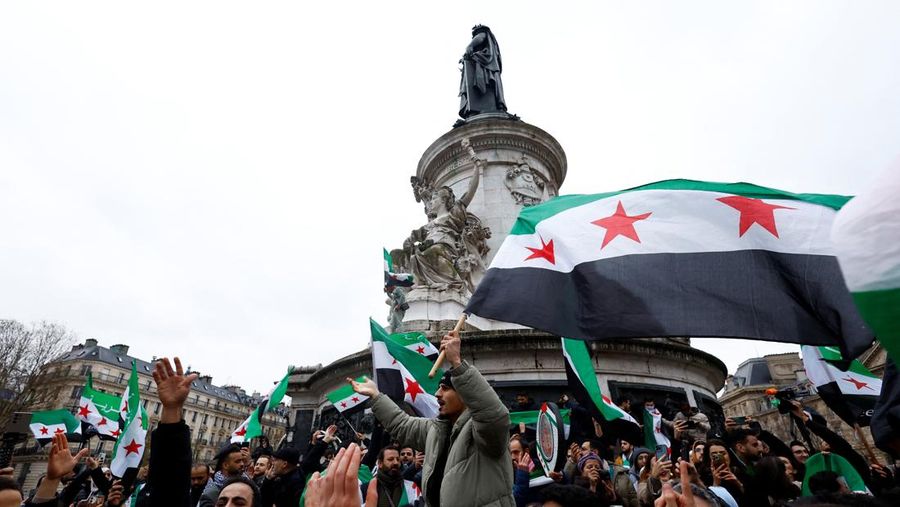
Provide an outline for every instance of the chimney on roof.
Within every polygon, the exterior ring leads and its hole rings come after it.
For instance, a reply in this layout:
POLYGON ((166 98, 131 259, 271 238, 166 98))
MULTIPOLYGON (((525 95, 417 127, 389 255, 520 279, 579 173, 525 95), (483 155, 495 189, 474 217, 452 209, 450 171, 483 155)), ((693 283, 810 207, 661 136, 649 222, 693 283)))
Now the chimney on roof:
POLYGON ((110 347, 110 351, 118 355, 127 355, 129 348, 129 346, 124 344, 115 344, 110 347))
POLYGON ((212 376, 210 375, 201 375, 199 378, 199 380, 206 383, 211 385, 212 383, 212 376))
POLYGON ((87 347, 95 347, 98 345, 98 341, 96 339, 90 338, 85 340, 85 342, 84 346, 87 347))

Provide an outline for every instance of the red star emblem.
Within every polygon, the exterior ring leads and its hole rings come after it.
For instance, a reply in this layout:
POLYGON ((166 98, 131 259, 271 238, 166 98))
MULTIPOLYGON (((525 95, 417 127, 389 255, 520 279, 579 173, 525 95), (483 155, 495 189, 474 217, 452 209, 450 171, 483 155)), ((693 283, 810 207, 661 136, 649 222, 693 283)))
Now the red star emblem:
POLYGON ((131 442, 131 443, 124 447, 126 451, 126 457, 132 453, 133 453, 137 454, 139 450, 142 446, 141 444, 137 444, 135 440, 133 438, 131 442))
POLYGON ((110 435, 114 437, 118 437, 120 434, 121 432, 118 428, 110 433, 110 435))
POLYGON ((340 404, 342 408, 346 408, 347 407, 347 403, 345 402, 341 402, 341 404, 340 404))
POLYGON ((241 426, 235 433, 235 435, 238 436, 242 437, 246 435, 247 431, 247 430, 246 426, 241 426))
POLYGON ((98 422, 97 426, 102 426, 107 424, 107 421, 105 417, 102 417, 100 421, 98 422))
POLYGON ((621 202, 619 200, 615 213, 611 216, 599 219, 591 222, 593 224, 606 229, 601 249, 618 236, 624 236, 636 242, 641 243, 634 226, 634 222, 647 219, 651 214, 651 212, 633 216, 627 215, 621 202))
POLYGON ((358 397, 355 396, 350 399, 355 403, 358 403, 360 401, 358 397))
POLYGON ((552 239, 548 242, 546 244, 541 236, 541 248, 526 247, 529 251, 533 252, 524 260, 528 260, 542 258, 555 265, 555 257, 553 240, 552 239))
POLYGON ((40 430, 41 434, 44 435, 48 435, 49 433, 49 432, 48 428, 44 427, 41 427, 40 430))
POLYGON ((65 430, 61 428, 57 428, 54 432, 56 434, 61 434, 66 432, 65 430))
POLYGON ((418 394, 422 394, 426 393, 422 389, 418 383, 413 380, 408 378, 404 378, 407 385, 405 391, 411 398, 413 403, 414 403, 418 394))
POLYGON ((765 203, 760 199, 751 198, 740 196, 729 196, 716 199, 719 201, 735 209, 740 213, 739 226, 739 237, 742 237, 753 224, 757 224, 764 228, 777 238, 779 237, 776 226, 775 220, 774 211, 778 209, 787 209, 791 210, 796 209, 789 207, 765 203))
POLYGON ((424 346, 420 345, 418 347, 417 345, 416 351, 424 356, 425 350, 424 346))
POLYGON ((842 379, 843 380, 851 383, 855 386, 857 390, 861 390, 862 388, 866 388, 870 390, 874 390, 868 384, 868 383, 857 380, 850 376, 842 379))
POLYGON ((91 412, 87 404, 84 406, 79 407, 79 411, 78 415, 81 417, 85 417, 89 416, 91 412))
POLYGON ((120 412, 125 413, 127 414, 128 410, 128 402, 124 400, 123 407, 120 411, 120 412))
POLYGON ((392 364, 397 364, 397 360, 395 359, 393 359, 391 364, 394 365, 392 364))

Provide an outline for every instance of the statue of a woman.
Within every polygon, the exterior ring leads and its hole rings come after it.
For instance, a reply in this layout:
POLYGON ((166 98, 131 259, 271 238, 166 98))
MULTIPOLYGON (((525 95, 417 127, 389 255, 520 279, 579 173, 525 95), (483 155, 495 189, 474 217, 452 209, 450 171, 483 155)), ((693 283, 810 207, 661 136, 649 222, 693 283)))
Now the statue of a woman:
POLYGON ((408 266, 414 275, 415 283, 413 288, 422 287, 438 290, 456 290, 463 292, 473 289, 469 268, 458 264, 459 259, 466 259, 470 253, 464 233, 469 219, 466 209, 477 190, 484 161, 477 158, 467 139, 462 144, 468 150, 475 163, 466 193, 457 199, 451 187, 445 186, 434 189, 415 178, 413 183, 417 198, 425 201, 426 213, 430 220, 425 226, 413 231, 410 236, 404 243, 402 264, 408 266))
POLYGON ((473 37, 461 60, 461 81, 459 94, 460 98, 459 116, 465 119, 478 114, 492 112, 505 112, 507 109, 504 97, 501 78, 502 64, 499 48, 495 37, 487 26, 477 25, 472 30, 473 37))

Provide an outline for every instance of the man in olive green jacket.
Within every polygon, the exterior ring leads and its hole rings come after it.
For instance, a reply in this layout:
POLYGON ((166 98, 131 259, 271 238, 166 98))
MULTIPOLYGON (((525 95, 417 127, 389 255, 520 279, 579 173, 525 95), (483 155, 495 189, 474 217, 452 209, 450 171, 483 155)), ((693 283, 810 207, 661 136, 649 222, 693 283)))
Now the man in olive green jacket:
POLYGON ((438 419, 412 417, 405 413, 389 398, 379 393, 374 383, 368 379, 361 383, 350 380, 356 392, 372 397, 371 407, 375 416, 390 434, 403 445, 425 450, 422 478, 423 497, 428 507, 481 506, 514 507, 515 503, 512 493, 513 475, 508 447, 509 412, 487 382, 476 369, 461 360, 459 333, 453 332, 443 337, 441 347, 451 368, 443 378, 436 394, 440 408, 438 419))

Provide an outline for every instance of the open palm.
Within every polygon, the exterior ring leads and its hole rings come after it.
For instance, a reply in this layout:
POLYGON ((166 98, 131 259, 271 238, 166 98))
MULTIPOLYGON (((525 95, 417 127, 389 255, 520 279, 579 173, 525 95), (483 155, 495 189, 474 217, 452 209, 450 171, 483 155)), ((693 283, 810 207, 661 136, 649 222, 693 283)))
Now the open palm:
POLYGON ((174 358, 175 366, 174 370, 168 358, 162 358, 156 364, 153 373, 153 377, 158 389, 158 396, 161 402, 164 407, 182 407, 190 391, 192 382, 197 379, 197 374, 191 374, 185 375, 183 369, 180 359, 174 358))

